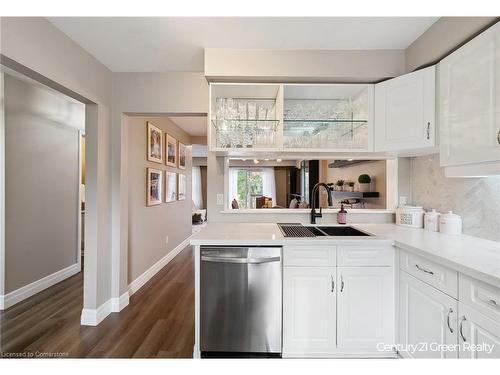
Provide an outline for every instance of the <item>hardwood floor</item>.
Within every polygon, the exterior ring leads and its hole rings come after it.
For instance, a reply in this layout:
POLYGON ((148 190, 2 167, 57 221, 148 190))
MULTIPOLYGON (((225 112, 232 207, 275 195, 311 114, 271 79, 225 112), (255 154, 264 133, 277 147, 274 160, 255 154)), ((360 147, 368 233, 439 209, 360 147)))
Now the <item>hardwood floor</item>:
POLYGON ((188 247, 179 254, 152 279, 131 297, 129 305, 119 313, 112 313, 97 327, 80 326, 80 319, 83 297, 83 277, 80 273, 0 313, 0 352, 3 357, 11 357, 21 353, 25 356, 87 357, 138 358, 154 357, 173 358, 191 358, 194 342, 194 261, 192 249, 188 247))

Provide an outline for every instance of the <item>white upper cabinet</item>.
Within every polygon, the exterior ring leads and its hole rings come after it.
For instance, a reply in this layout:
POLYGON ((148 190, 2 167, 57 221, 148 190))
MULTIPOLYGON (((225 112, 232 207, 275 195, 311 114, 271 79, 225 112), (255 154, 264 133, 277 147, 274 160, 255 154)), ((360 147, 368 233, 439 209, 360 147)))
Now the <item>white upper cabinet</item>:
POLYGON ((374 88, 372 84, 297 84, 295 85, 284 85, 283 96, 283 148, 287 151, 295 151, 344 152, 351 151, 360 152, 373 151, 373 102, 374 88))
MULTIPOLYGON (((440 128, 440 161, 442 166, 456 166, 470 164, 496 163, 500 161, 500 22, 493 26, 442 60, 438 65, 439 116, 440 128)), ((474 168, 469 168, 470 172, 474 173, 474 168)))
POLYGON ((374 84, 318 84, 210 83, 210 108, 208 130, 209 150, 224 154, 241 155, 258 152, 369 152, 373 150, 374 84))
POLYGON ((375 85, 375 151, 408 151, 434 147, 436 143, 435 102, 435 66, 427 68, 389 80, 375 85))

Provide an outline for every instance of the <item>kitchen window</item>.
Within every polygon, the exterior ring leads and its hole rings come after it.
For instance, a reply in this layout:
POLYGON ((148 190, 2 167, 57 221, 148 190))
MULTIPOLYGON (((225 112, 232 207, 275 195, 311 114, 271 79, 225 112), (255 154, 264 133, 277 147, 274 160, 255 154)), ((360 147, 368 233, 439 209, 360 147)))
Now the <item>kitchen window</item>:
POLYGON ((229 207, 244 209, 257 208, 259 198, 267 197, 271 202, 275 202, 276 192, 274 170, 273 168, 235 168, 231 167, 229 170, 229 207), (234 203, 236 199, 237 205, 234 203))

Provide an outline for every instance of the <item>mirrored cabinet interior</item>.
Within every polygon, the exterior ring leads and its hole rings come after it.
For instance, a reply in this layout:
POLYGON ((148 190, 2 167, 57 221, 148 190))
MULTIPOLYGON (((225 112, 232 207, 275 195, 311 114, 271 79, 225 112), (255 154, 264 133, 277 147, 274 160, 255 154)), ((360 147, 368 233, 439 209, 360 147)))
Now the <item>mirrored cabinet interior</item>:
POLYGON ((356 151, 373 151, 373 125, 374 87, 370 84, 276 84, 210 83, 209 143, 212 151, 241 151, 245 150, 264 151, 327 151, 331 152, 356 151))
POLYGON ((282 86, 278 84, 232 84, 219 83, 210 85, 210 98, 209 135, 211 150, 249 149, 269 151, 279 148, 279 140, 281 113, 281 96, 282 86))
POLYGON ((327 150, 344 151, 368 151, 372 149, 371 134, 372 136, 371 125, 373 114, 373 85, 363 84, 328 84, 306 85, 284 85, 283 136, 283 148, 289 150, 316 150, 323 151, 327 150))

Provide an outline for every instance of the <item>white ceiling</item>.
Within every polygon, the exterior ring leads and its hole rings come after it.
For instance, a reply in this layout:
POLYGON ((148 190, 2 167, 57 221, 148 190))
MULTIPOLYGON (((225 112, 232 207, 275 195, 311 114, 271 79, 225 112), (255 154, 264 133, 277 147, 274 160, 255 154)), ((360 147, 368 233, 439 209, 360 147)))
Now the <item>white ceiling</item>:
POLYGON ((203 48, 281 49, 339 49, 347 50, 370 49, 405 49, 436 21, 438 17, 326 17, 319 18, 305 17, 201 17, 69 17, 52 18, 48 20, 61 30, 110 69, 116 72, 134 72, 203 71, 203 48))
POLYGON ((187 133, 192 136, 207 136, 207 118, 204 116, 169 116, 168 118, 187 133))

